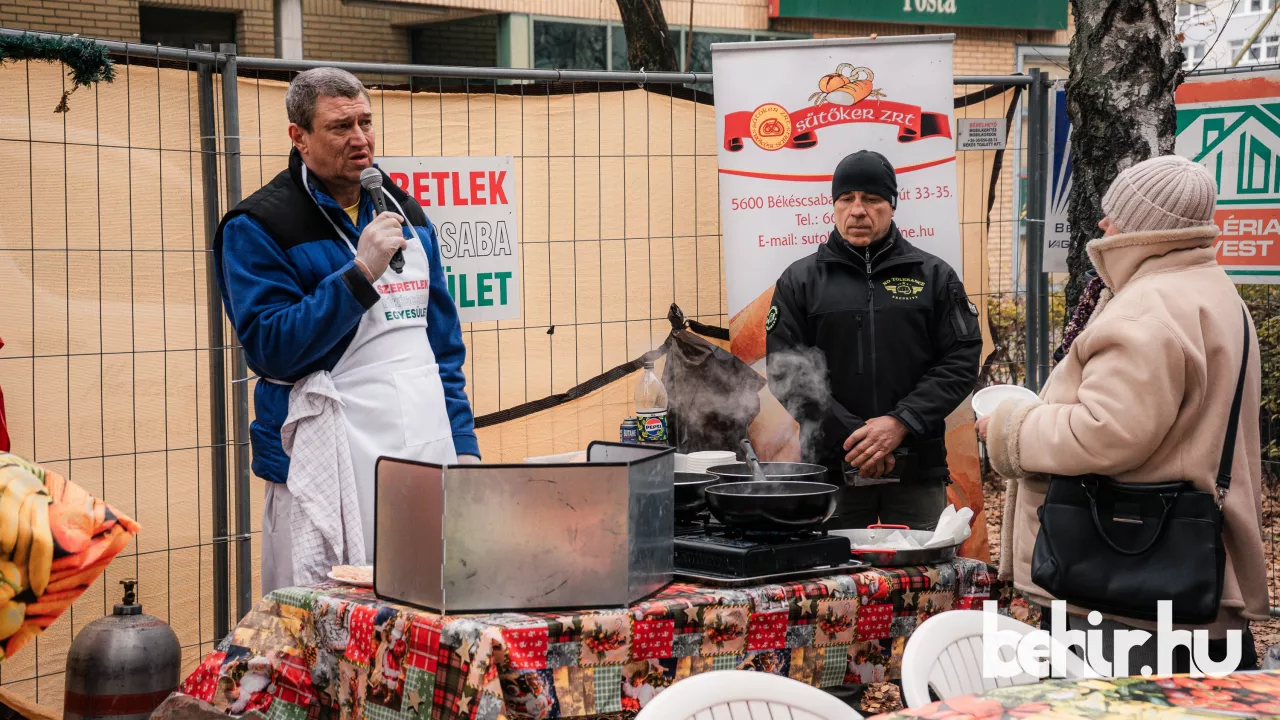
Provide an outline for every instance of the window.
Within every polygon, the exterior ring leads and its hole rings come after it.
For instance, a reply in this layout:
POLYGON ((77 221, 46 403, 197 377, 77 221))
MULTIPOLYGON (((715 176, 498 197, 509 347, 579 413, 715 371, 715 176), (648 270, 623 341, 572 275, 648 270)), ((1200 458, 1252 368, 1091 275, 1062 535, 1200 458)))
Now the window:
POLYGON ((198 44, 209 44, 216 50, 221 43, 236 43, 237 17, 235 13, 229 13, 189 10, 141 5, 139 11, 140 41, 144 44, 159 44, 167 46, 193 49, 198 44))
MULTIPOLYGON (((473 67, 495 67, 498 62, 499 15, 483 15, 465 19, 437 22, 410 28, 410 56, 413 64, 466 66, 473 67)), ((436 79, 431 79, 430 85, 436 85, 436 79)))
POLYGON ((610 69, 614 71, 630 71, 628 56, 627 42, 624 28, 620 25, 615 25, 610 27, 611 37, 611 64, 610 69))
POLYGON ((607 70, 610 58, 607 51, 608 37, 606 26, 580 23, 536 21, 533 28, 534 67, 545 69, 607 70))
MULTIPOLYGON (((1280 61, 1280 35, 1271 35, 1263 38, 1251 45, 1240 60, 1240 64, 1257 64, 1261 62, 1275 63, 1280 61)), ((1244 46, 1244 40, 1232 40, 1229 45, 1232 60, 1239 56, 1244 46)))
MULTIPOLYGON (((1204 3, 1200 2, 1180 2, 1177 7, 1177 18, 1180 20, 1198 20, 1207 13, 1204 3)), ((1262 0, 1251 0, 1251 2, 1259 2, 1262 0)))
MULTIPOLYGON (((1247 12, 1255 13, 1270 10, 1276 0, 1248 0, 1247 5, 1247 12)), ((1246 4, 1242 1, 1240 7, 1240 12, 1246 12, 1246 4)))
POLYGON ((705 32, 695 30, 693 37, 693 45, 691 57, 691 66, 687 71, 696 72, 712 72, 712 64, 711 43, 740 42, 747 42, 752 40, 752 36, 748 34, 740 34, 705 32))
MULTIPOLYGON (((619 24, 610 26, 610 48, 611 64, 608 70, 615 71, 627 71, 631 70, 628 57, 628 49, 625 28, 619 24)), ((684 42, 685 33, 677 28, 669 28, 668 34, 677 59, 677 68, 683 64, 685 51, 684 42)))
MULTIPOLYGON (((411 62, 420 65, 444 65, 478 67, 494 67, 499 65, 500 16, 494 14, 456 20, 436 22, 409 28, 411 62)), ((493 81, 469 78, 411 77, 410 84, 416 90, 432 91, 446 87, 468 87, 473 90, 493 86, 493 81)))
MULTIPOLYGON (((625 71, 632 70, 629 63, 626 32, 620 23, 595 24, 535 18, 533 24, 533 66, 542 69, 564 69, 625 71)), ((727 42, 769 41, 808 38, 810 35, 699 30, 695 28, 693 32, 693 45, 686 65, 686 54, 690 52, 688 46, 689 28, 673 25, 668 30, 672 46, 675 51, 677 68, 682 71, 711 72, 711 43, 727 42)))
POLYGON ((1183 45, 1184 58, 1185 57, 1183 66, 1185 70, 1190 70, 1196 67, 1205 56, 1206 52, 1206 45, 1202 43, 1183 45))
MULTIPOLYGON (((1233 40, 1229 42, 1230 62, 1235 60, 1240 55, 1243 48, 1243 40, 1233 40)), ((1247 56, 1240 59, 1240 62, 1248 64, 1249 60, 1247 56)))

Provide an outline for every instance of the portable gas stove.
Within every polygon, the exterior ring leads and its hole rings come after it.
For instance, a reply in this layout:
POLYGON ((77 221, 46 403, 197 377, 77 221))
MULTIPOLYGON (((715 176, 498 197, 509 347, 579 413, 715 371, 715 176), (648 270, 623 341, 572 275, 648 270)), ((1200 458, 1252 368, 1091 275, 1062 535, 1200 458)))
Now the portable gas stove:
POLYGON ((823 529, 788 532, 761 532, 737 530, 709 520, 679 523, 675 529, 674 552, 674 568, 676 577, 687 581, 730 587, 761 585, 820 576, 846 573, 867 567, 866 563, 853 559, 849 539, 829 534, 823 529))

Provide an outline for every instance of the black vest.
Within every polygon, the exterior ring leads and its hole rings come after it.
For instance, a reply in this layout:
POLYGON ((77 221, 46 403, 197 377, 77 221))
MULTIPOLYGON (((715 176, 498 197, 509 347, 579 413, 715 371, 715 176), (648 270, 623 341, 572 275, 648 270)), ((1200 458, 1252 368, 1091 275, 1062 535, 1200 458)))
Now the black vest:
MULTIPOLYGON (((290 154, 288 168, 280 172, 275 178, 224 215, 217 229, 214 241, 214 258, 220 265, 223 229, 230 220, 240 215, 248 215, 261 225, 283 251, 303 243, 322 240, 340 241, 333 223, 340 223, 340 217, 325 218, 323 209, 311 198, 302 181, 302 159, 295 148, 290 154)), ((427 226, 427 219, 419 204, 392 182, 384 171, 384 190, 400 204, 412 226, 423 227, 427 226)), ((322 183, 312 175, 312 182, 323 188, 322 183)))

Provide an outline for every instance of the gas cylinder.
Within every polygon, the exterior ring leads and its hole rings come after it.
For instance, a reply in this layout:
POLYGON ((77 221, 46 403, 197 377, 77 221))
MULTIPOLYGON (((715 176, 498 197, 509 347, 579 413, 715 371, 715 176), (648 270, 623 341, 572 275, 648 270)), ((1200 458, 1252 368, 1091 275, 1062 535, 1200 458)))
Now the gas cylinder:
POLYGON ((114 720, 145 720, 176 689, 180 682, 181 650, 177 635, 167 623, 142 612, 142 607, 136 600, 134 579, 121 580, 125 592, 122 602, 115 605, 111 615, 92 622, 79 631, 68 652, 65 677, 64 720, 110 718, 114 720))

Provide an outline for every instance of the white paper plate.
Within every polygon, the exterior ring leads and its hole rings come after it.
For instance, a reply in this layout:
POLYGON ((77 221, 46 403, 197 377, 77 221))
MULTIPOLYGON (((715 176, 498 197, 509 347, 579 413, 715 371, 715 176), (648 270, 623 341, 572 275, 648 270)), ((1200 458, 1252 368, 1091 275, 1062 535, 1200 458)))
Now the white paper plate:
POLYGON ((1025 387, 1005 384, 990 386, 979 391, 973 396, 971 403, 977 419, 993 414, 1001 403, 1010 400, 1029 400, 1034 401, 1038 399, 1038 395, 1025 387))
POLYGON ((372 580, 368 581, 358 581, 337 576, 331 570, 327 575, 329 579, 348 585, 366 588, 372 588, 373 584, 372 580))
POLYGON ((692 465, 687 468, 686 472, 699 473, 707 474, 710 468, 729 463, 718 463, 711 465, 692 465))
POLYGON ((721 465, 736 463, 738 457, 731 451, 699 451, 688 455, 686 461, 686 472, 705 473, 711 468, 721 465))
POLYGON ((688 455, 691 462, 697 462, 712 461, 717 462, 732 461, 736 461, 736 454, 731 451, 699 451, 688 455))

